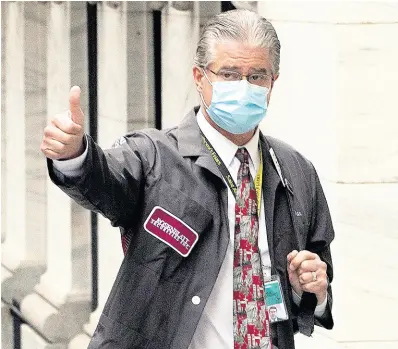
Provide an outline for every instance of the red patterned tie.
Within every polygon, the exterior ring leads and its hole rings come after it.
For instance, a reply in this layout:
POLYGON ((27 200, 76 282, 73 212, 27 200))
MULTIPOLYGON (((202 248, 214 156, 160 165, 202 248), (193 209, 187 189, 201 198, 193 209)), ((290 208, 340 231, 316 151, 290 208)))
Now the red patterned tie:
POLYGON ((236 156, 241 163, 238 173, 236 202, 235 209, 235 229, 234 252, 233 289, 233 297, 234 349, 271 349, 272 346, 269 334, 269 317, 264 298, 263 279, 258 242, 259 219, 258 219, 256 191, 254 185, 249 169, 249 155, 245 147, 237 150, 236 156))

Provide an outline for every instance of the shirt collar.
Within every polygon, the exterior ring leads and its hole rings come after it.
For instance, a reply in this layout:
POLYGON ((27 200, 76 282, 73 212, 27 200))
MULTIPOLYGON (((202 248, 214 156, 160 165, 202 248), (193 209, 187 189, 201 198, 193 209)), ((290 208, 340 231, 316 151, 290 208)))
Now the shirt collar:
MULTIPOLYGON (((226 166, 229 167, 231 164, 239 147, 224 136, 220 133, 213 127, 210 125, 203 114, 202 109, 199 109, 197 116, 198 125, 203 133, 209 141, 220 157, 226 166)), ((260 162, 260 156, 258 147, 259 143, 259 128, 257 127, 256 131, 252 138, 249 140, 250 141, 241 147, 246 147, 254 166, 254 168, 257 172, 260 162)))

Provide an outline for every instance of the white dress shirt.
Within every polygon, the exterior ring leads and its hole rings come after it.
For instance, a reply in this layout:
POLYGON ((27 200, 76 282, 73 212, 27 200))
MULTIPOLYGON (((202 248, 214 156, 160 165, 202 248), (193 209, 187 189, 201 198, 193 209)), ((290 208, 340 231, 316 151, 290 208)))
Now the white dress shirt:
MULTIPOLYGON (((228 349, 233 348, 233 256, 235 217, 235 199, 228 187, 228 214, 230 241, 225 258, 220 270, 218 277, 205 307, 190 345, 188 349, 228 349)), ((222 135, 207 122, 200 109, 197 115, 198 125, 226 166, 236 184, 240 162, 235 156, 238 146, 233 143, 222 135)), ((265 221, 264 201, 262 196, 259 218, 259 225, 258 244, 264 275, 270 275, 271 266, 265 221)), ((54 161, 54 167, 66 176, 81 176, 81 167, 87 155, 87 147, 85 152, 77 158, 70 160, 54 161)), ((251 175, 254 180, 260 164, 259 141, 259 128, 248 143, 244 145, 249 154, 249 166, 251 175)), ((315 309, 315 315, 320 316, 324 313, 327 303, 327 299, 315 309)), ((294 303, 299 304, 301 298, 293 292, 294 303)))

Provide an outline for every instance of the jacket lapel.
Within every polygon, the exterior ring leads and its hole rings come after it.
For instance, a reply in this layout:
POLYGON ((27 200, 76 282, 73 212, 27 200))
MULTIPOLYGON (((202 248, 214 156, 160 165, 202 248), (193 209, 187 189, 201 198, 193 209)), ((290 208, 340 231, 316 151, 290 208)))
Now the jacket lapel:
POLYGON ((271 262, 272 266, 276 265, 275 264, 275 252, 273 247, 274 245, 274 218, 275 196, 278 186, 282 184, 279 176, 275 168, 271 157, 269 151, 270 147, 263 134, 260 132, 260 141, 264 166, 263 167, 263 183, 262 188, 263 192, 265 217, 267 233, 267 237, 271 262))
POLYGON ((195 163, 198 166, 212 173, 216 177, 218 181, 215 185, 221 196, 221 203, 223 207, 224 217, 227 230, 223 233, 223 237, 229 241, 229 226, 227 213, 228 211, 228 195, 227 191, 228 189, 223 180, 222 174, 208 151, 203 143, 199 126, 197 122, 196 115, 200 107, 194 107, 186 116, 179 126, 177 132, 179 153, 184 157, 196 158, 195 163))

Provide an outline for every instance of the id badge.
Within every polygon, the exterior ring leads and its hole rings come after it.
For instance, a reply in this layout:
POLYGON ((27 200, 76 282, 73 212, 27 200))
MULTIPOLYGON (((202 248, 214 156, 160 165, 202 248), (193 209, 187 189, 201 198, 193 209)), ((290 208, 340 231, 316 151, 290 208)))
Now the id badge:
POLYGON ((287 320, 289 319, 286 306, 280 284, 279 276, 273 275, 264 282, 264 287, 266 299, 267 309, 269 313, 269 319, 271 323, 274 323, 287 320))

